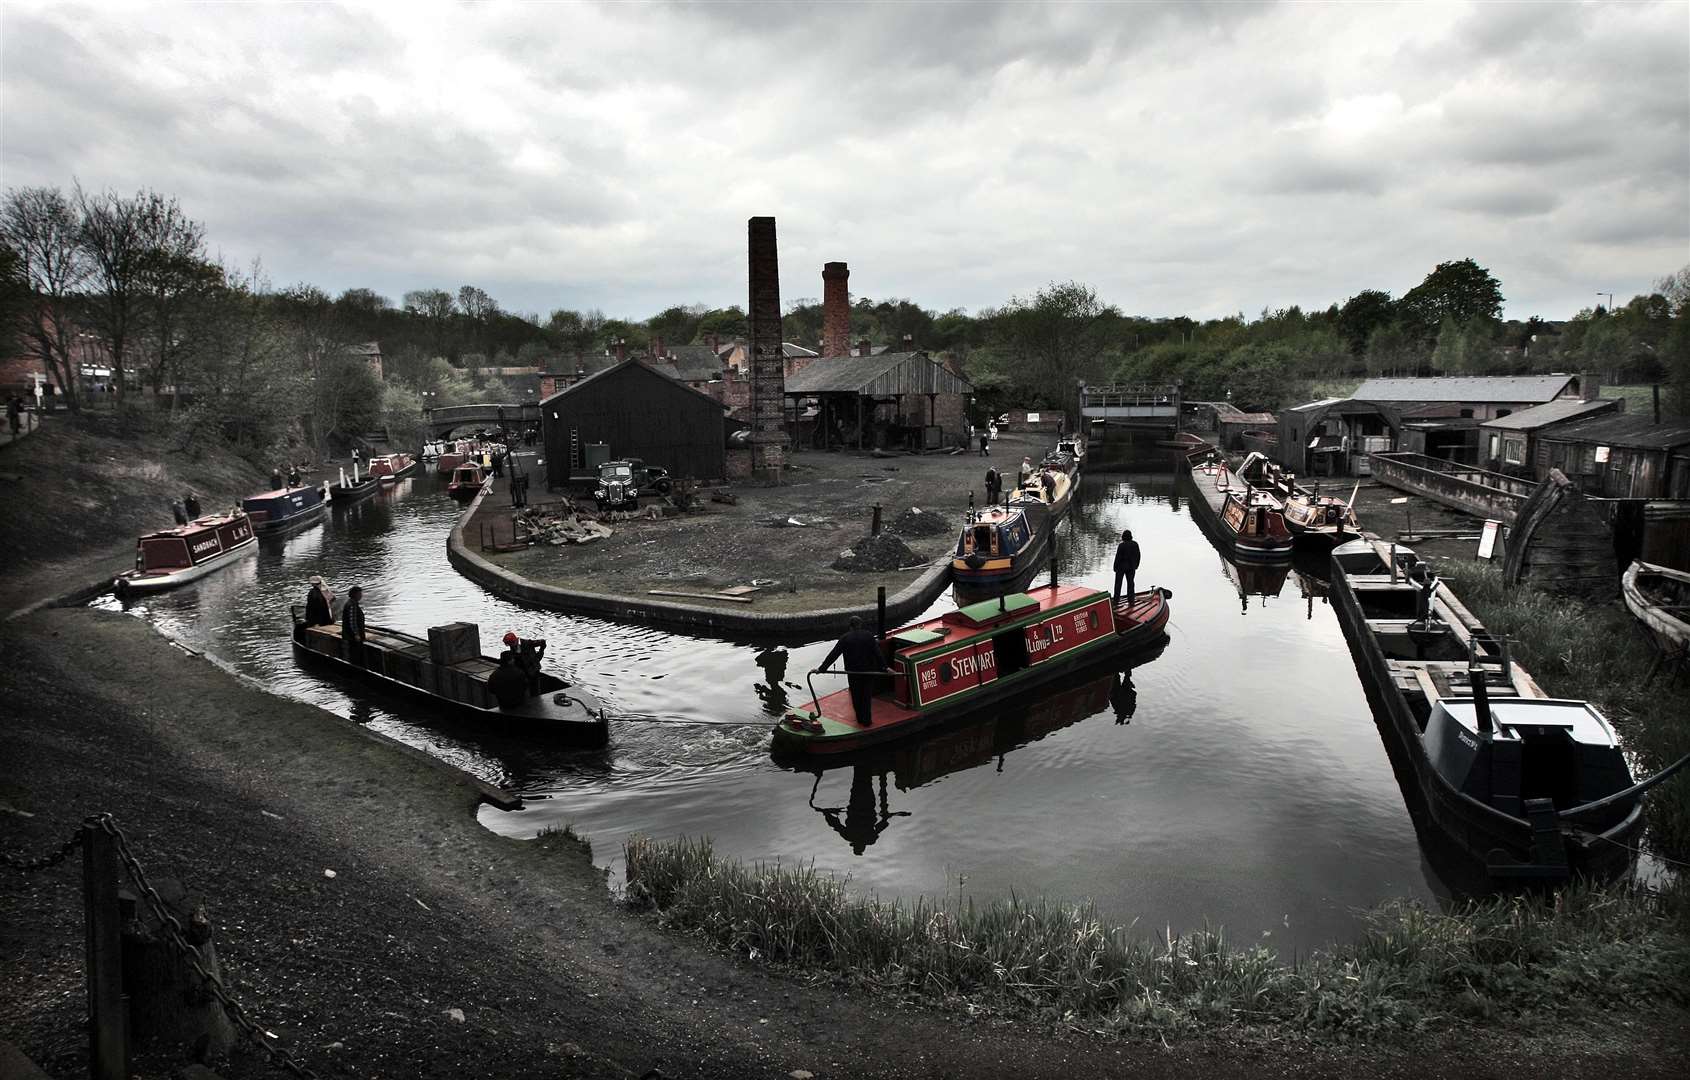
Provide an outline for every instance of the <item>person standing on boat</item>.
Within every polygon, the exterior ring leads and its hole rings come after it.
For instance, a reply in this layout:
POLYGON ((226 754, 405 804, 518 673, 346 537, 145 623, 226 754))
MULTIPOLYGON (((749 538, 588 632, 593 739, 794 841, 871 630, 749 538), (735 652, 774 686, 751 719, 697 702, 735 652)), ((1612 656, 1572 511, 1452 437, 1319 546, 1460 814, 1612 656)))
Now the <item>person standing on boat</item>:
POLYGON ((322 626, 333 625, 334 619, 332 612, 332 599, 321 576, 314 575, 310 579, 310 588, 305 609, 305 622, 307 626, 322 626))
POLYGON ((290 488, 301 486, 301 477, 298 468, 296 464, 290 463, 287 478, 287 486, 290 488))
POLYGON ((273 468, 270 479, 273 490, 279 490, 283 488, 284 481, 283 474, 279 466, 273 468))
POLYGON ((364 646, 366 639, 366 626, 361 604, 362 588, 354 585, 349 591, 348 598, 341 615, 342 638, 348 659, 354 666, 365 667, 364 646))
POLYGON ((1001 494, 1002 480, 1001 476, 995 468, 989 467, 986 473, 985 482, 986 499, 987 505, 995 505, 999 500, 1001 494))
POLYGON ((1025 487, 1035 471, 1029 457, 1024 456, 1023 460, 1020 466, 1018 476, 1018 486, 1025 487))
POLYGON ((860 617, 852 616, 848 631, 836 644, 821 664, 820 669, 830 669, 835 659, 843 659, 844 671, 848 673, 849 690, 855 716, 864 728, 872 725, 872 696, 881 672, 888 670, 876 636, 865 628, 860 617))
POLYGON ((355 444, 351 449, 351 458, 354 468, 354 473, 356 474, 360 461, 360 450, 355 444))
POLYGON ((529 696, 527 681, 512 658, 514 654, 507 652, 499 656, 498 667, 487 679, 487 686, 501 708, 512 709, 522 706, 529 696))
POLYGON ((171 499, 171 507, 176 525, 181 526, 186 525, 189 519, 185 511, 184 505, 180 499, 171 499))
POLYGON ((1130 529, 1122 532, 1115 556, 1114 563, 1115 578, 1113 592, 1113 605, 1118 606, 1122 593, 1122 582, 1125 577, 1129 601, 1136 596, 1134 577, 1140 564, 1140 549, 1130 529))
POLYGON ((184 497, 183 504, 187 515, 190 520, 198 519, 202 514, 202 507, 195 492, 191 491, 184 497))
POLYGON ((507 652, 501 655, 510 657, 513 664, 525 678, 531 694, 538 694, 540 687, 541 663, 546 647, 546 642, 542 639, 521 639, 513 632, 507 632, 502 639, 507 648, 507 652))

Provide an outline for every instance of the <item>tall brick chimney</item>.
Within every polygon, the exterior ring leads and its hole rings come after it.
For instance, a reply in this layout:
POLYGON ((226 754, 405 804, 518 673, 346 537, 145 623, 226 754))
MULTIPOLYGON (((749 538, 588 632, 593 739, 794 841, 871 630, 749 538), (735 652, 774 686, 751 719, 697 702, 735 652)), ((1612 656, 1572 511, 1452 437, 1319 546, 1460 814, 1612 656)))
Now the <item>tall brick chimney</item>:
POLYGON ((822 276, 824 281, 823 320, 823 344, 822 353, 823 357, 850 356, 848 268, 845 262, 829 262, 824 264, 822 276))
POLYGON ((753 217, 748 220, 749 344, 751 450, 753 475, 767 483, 780 482, 786 444, 784 374, 776 224, 774 217, 753 217))

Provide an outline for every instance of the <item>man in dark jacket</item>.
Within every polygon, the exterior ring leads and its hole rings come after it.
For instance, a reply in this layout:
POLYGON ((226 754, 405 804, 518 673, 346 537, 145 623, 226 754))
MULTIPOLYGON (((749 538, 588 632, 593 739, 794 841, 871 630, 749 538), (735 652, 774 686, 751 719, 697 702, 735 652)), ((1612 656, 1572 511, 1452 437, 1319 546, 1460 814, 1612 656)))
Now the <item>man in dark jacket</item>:
POLYGON ((1114 564, 1115 577, 1113 592, 1113 602, 1117 606, 1122 595, 1122 581, 1124 576, 1127 586, 1127 595, 1129 599, 1136 596, 1134 578, 1140 563, 1140 547, 1133 538, 1131 530, 1124 530, 1115 555, 1114 564))
POLYGON ((877 637, 863 627, 861 617, 852 617, 849 631, 837 642, 820 666, 821 670, 831 668, 835 659, 843 658, 843 669, 850 674, 848 680, 853 709, 858 722, 865 727, 872 725, 872 696, 882 676, 878 674, 887 670, 877 637))
POLYGON ((1002 477, 995 468, 988 468, 985 479, 986 501, 987 505, 995 505, 999 500, 1001 493, 1002 477))
POLYGON ((326 593, 323 581, 320 576, 313 576, 307 598, 305 614, 305 622, 307 626, 322 626, 333 625, 334 621, 331 604, 326 593))
POLYGON ((523 674, 513 661, 511 653, 507 652, 499 656, 499 667, 488 677, 487 685, 500 707, 509 709, 520 707, 528 697, 527 684, 523 674))
POLYGON ((364 645, 366 639, 364 614, 361 607, 362 589, 358 586, 353 586, 349 591, 347 601, 343 607, 341 619, 342 637, 348 660, 359 667, 365 666, 364 645))
POLYGON ((273 490, 279 490, 283 488, 284 480, 283 475, 279 467, 275 467, 272 471, 270 478, 271 485, 273 490))

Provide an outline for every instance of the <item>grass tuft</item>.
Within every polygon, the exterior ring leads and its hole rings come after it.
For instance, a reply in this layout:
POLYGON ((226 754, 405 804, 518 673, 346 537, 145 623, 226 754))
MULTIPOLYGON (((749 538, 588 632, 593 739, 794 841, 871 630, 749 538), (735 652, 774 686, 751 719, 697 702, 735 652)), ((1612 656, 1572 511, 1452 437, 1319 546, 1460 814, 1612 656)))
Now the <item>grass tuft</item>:
POLYGON ((699 935, 751 959, 828 972, 893 993, 939 1001, 963 999, 977 1007, 1105 1031, 1173 1031, 1282 1025, 1343 1038, 1415 1031, 1458 1019, 1520 1023, 1661 1002, 1690 1003, 1690 944, 1655 895, 1634 886, 1571 886, 1546 897, 1494 899, 1444 915, 1408 901, 1390 902, 1370 912, 1360 940, 1284 965, 1265 947, 1232 945, 1218 929, 1148 938, 1102 921, 1093 909, 1012 898, 979 905, 965 898, 907 903, 854 896, 839 878, 810 869, 719 860, 706 839, 659 842, 636 836, 625 845, 628 901, 669 927, 699 935))

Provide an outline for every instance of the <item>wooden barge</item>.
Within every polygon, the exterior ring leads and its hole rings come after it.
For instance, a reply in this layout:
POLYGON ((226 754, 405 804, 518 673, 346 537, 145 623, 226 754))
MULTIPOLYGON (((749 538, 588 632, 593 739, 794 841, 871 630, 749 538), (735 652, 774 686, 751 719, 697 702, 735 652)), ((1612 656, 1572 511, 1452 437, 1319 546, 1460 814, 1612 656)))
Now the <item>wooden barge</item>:
POLYGON ((352 660, 338 624, 307 626, 300 606, 291 607, 294 651, 300 659, 328 666, 345 675, 369 682, 384 690, 422 702, 444 716, 489 728, 587 746, 604 746, 608 741, 608 721, 596 697, 567 681, 542 672, 537 693, 530 694, 520 706, 500 707, 487 685, 487 679, 498 666, 498 660, 481 654, 476 624, 459 623, 430 628, 426 639, 384 627, 368 624, 360 662, 352 660))
POLYGON ((318 487, 285 487, 245 497, 242 501, 242 508, 251 520, 254 531, 261 535, 283 535, 321 520, 327 507, 323 489, 318 487))
POLYGON ((379 489, 379 482, 376 477, 367 473, 360 475, 356 461, 354 463, 352 477, 348 478, 344 468, 340 470, 338 482, 329 484, 329 499, 333 504, 344 505, 360 501, 374 494, 379 489))
POLYGON ((1635 785, 1610 723, 1589 702, 1550 699, 1476 618, 1406 549, 1370 541, 1375 557, 1369 572, 1357 572, 1354 552, 1332 562, 1332 601, 1359 670, 1381 714, 1380 727, 1408 760, 1432 825, 1496 879, 1548 878, 1614 873, 1630 864, 1643 820, 1642 793, 1673 769, 1635 785))
POLYGON ((143 592, 162 591, 186 584, 233 563, 256 550, 256 537, 252 523, 244 512, 237 511, 230 514, 199 517, 188 524, 140 536, 137 542, 135 569, 114 578, 113 587, 119 596, 143 592))
POLYGON ((773 742, 776 750, 800 754, 846 753, 901 737, 1096 662, 1160 644, 1169 615, 1169 590, 1153 588, 1112 606, 1110 593, 1078 586, 1046 585, 964 607, 883 635, 880 647, 890 669, 873 696, 873 725, 859 724, 847 689, 812 699, 809 708, 792 708, 775 727, 773 742))
POLYGON ((1235 473, 1249 484, 1274 496, 1282 505, 1282 518, 1295 546, 1318 549, 1329 549, 1360 537, 1361 530, 1353 508, 1359 485, 1358 481, 1348 500, 1326 495, 1301 483, 1295 475, 1274 463, 1262 453, 1250 452, 1235 473))
POLYGON ((1283 519, 1283 505, 1278 498, 1235 476, 1219 452, 1208 446, 1186 455, 1187 478, 1195 489, 1194 512, 1228 557, 1236 561, 1290 559, 1293 553, 1293 537, 1283 519))

